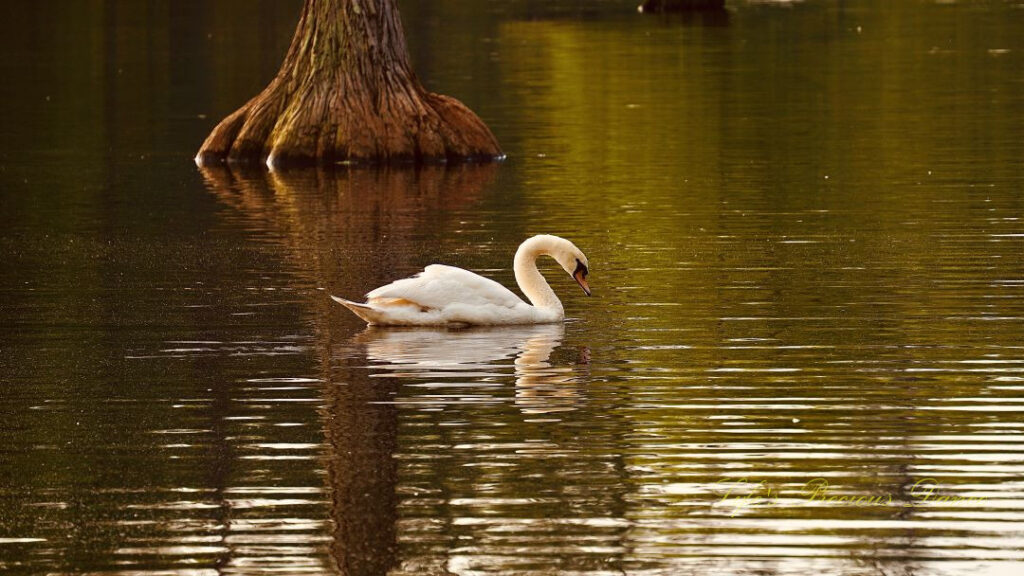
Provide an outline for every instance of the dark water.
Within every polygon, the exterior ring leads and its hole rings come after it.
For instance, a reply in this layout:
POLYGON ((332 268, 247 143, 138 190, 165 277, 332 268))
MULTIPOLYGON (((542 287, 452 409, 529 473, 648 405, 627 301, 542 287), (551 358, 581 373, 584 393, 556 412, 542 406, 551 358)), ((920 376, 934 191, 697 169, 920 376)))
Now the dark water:
POLYGON ((0 570, 5 573, 216 574, 1020 574, 1024 563, 1024 11, 1014 2, 857 2, 731 3, 727 14, 643 18, 629 2, 464 2, 403 3, 403 15, 418 72, 430 88, 462 98, 489 123, 510 156, 503 165, 444 169, 307 171, 278 174, 195 169, 190 158, 213 123, 256 92, 276 70, 299 12, 297 2, 12 2, 0 27, 0 448, 0 570), (595 296, 588 299, 561 272, 548 274, 571 319, 566 325, 465 330, 368 330, 326 295, 355 296, 435 261, 464 266, 512 286, 511 257, 522 238, 541 232, 564 234, 589 254, 595 296))

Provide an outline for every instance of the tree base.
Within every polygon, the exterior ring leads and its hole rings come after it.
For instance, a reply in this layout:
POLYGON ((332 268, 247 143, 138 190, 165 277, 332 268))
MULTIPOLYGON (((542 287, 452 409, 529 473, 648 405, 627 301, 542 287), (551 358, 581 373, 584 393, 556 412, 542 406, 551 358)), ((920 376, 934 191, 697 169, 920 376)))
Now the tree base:
POLYGON ((206 139, 195 158, 198 165, 265 162, 271 169, 294 165, 351 163, 441 163, 451 161, 491 161, 504 157, 496 139, 478 116, 456 99, 426 91, 410 68, 395 0, 306 0, 291 46, 278 74, 262 92, 220 123, 206 139))
POLYGON ((453 162, 488 162, 505 158, 496 139, 480 118, 460 102, 450 97, 426 92, 397 97, 386 103, 389 114, 367 113, 365 103, 351 102, 329 95, 332 91, 324 89, 318 97, 281 93, 273 83, 261 94, 222 121, 211 133, 200 149, 195 159, 198 165, 265 162, 270 169, 307 165, 348 163, 423 164, 453 162))

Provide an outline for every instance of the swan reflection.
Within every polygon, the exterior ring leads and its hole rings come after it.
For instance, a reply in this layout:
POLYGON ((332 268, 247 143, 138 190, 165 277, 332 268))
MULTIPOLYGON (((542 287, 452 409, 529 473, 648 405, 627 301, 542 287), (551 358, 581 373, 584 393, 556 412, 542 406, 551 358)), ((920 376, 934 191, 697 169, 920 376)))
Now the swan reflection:
MULTIPOLYGON (((365 347, 366 356, 373 368, 384 369, 375 377, 391 377, 424 380, 423 386, 435 388, 462 386, 485 387, 500 387, 507 381, 511 367, 515 383, 514 403, 525 414, 542 414, 575 410, 581 399, 580 376, 573 366, 553 366, 549 359, 565 337, 562 323, 525 326, 485 327, 456 330, 429 328, 369 328, 356 337, 356 342, 365 347)), ((579 354, 583 361, 589 361, 589 352, 585 349, 579 354)))

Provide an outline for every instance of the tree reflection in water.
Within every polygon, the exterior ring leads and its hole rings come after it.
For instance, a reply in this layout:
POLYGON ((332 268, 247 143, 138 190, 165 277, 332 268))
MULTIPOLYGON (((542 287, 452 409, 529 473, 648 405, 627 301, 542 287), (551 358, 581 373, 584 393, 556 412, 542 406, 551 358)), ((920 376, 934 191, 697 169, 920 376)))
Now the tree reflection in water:
MULTIPOLYGON (((252 222, 251 229, 282 250, 307 283, 336 293, 356 294, 390 279, 395 270, 407 270, 423 265, 419 253, 437 251, 453 211, 477 203, 497 170, 494 165, 462 165, 452 167, 315 169, 274 173, 217 166, 201 168, 206 185, 219 201, 233 210, 225 218, 252 222)), ((367 332, 351 340, 352 324, 338 320, 348 315, 325 297, 308 299, 314 302, 311 314, 324 386, 323 424, 326 441, 325 463, 334 528, 330 549, 341 574, 385 574, 395 562, 397 543, 397 470, 398 410, 393 401, 402 379, 373 378, 366 365, 387 358, 388 344, 411 336, 407 331, 374 338, 367 332)), ((445 344, 483 354, 488 362, 526 354, 531 347, 546 347, 537 360, 541 364, 560 341, 561 327, 548 326, 526 343, 517 329, 496 340, 473 338, 472 333, 436 333, 434 338, 421 339, 421 352, 435 355, 434 362, 445 363, 445 344)), ((538 378, 531 365, 523 367, 525 381, 538 378)))

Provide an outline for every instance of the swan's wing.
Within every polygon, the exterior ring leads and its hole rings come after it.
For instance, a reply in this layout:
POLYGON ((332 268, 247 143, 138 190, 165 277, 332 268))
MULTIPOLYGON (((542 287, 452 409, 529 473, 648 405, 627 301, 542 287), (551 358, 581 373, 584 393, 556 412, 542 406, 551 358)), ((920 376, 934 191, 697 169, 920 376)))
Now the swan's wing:
POLYGON ((426 267, 424 271, 412 277, 402 279, 376 289, 367 294, 368 302, 372 304, 376 301, 405 300, 416 304, 424 308, 441 309, 454 304, 473 306, 497 306, 511 308, 523 304, 523 300, 506 288, 494 281, 469 271, 455 267, 435 264, 426 267))

